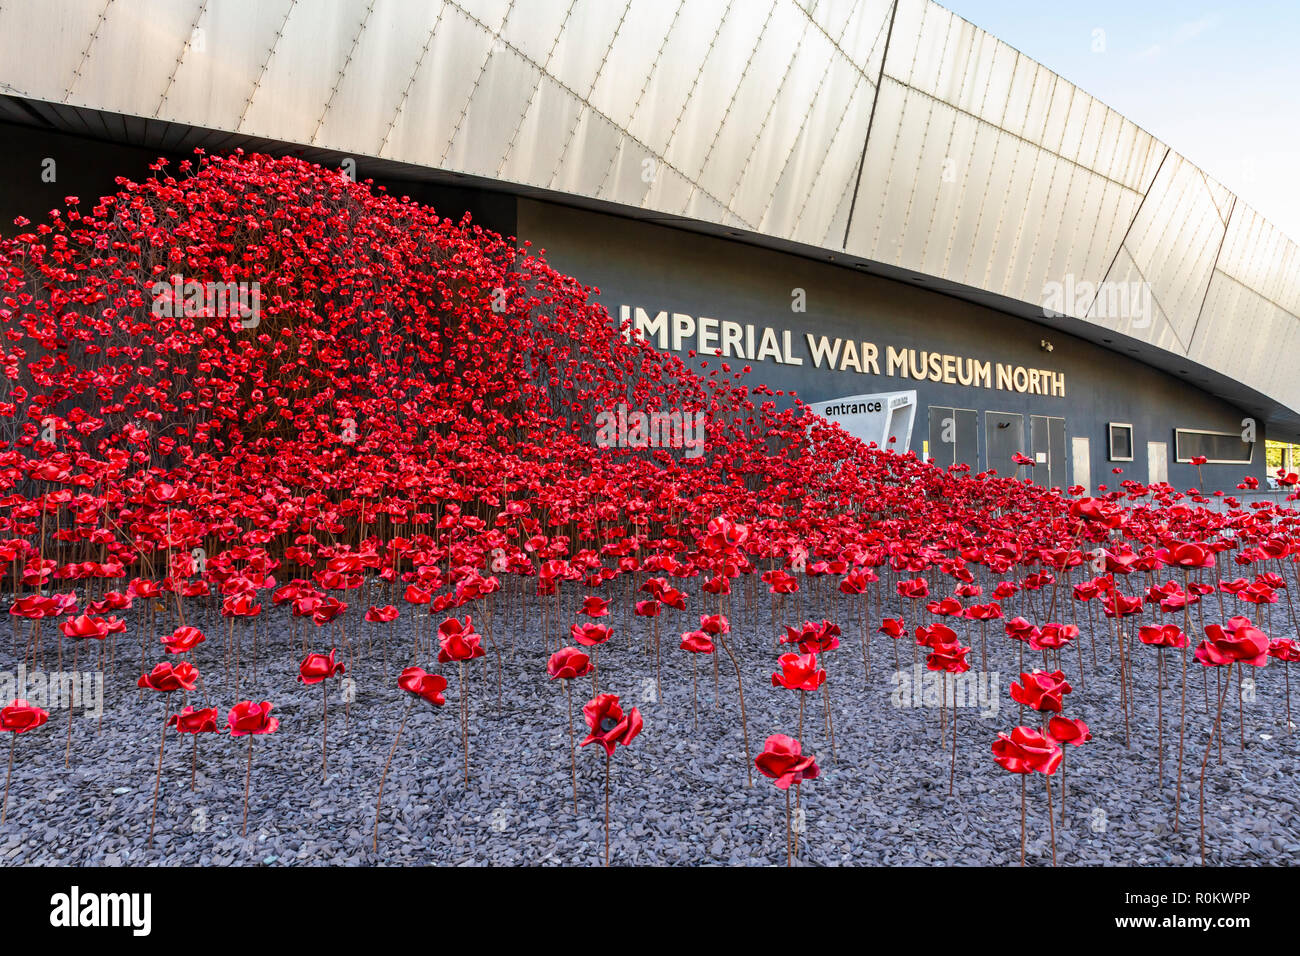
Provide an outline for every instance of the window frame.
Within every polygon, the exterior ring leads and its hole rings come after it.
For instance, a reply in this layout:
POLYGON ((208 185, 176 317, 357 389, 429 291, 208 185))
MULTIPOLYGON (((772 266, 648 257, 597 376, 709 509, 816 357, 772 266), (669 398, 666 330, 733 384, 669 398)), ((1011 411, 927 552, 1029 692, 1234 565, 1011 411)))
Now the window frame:
MULTIPOLYGON (((1226 432, 1204 429, 1174 427, 1174 461, 1178 463, 1191 464, 1191 457, 1183 457, 1180 445, 1180 436, 1185 433, 1237 438, 1240 442, 1240 432, 1226 432)), ((1207 458, 1206 464, 1229 465, 1249 465, 1253 463, 1256 442, 1241 442, 1250 446, 1250 455, 1246 460, 1232 459, 1221 459, 1207 458)))
POLYGON ((1135 441, 1134 430, 1132 423, 1114 422, 1107 422, 1107 442, 1108 460, 1114 462, 1134 462, 1135 441), (1114 434, 1114 428, 1124 428, 1128 430, 1130 454, 1126 457, 1115 455, 1114 434))

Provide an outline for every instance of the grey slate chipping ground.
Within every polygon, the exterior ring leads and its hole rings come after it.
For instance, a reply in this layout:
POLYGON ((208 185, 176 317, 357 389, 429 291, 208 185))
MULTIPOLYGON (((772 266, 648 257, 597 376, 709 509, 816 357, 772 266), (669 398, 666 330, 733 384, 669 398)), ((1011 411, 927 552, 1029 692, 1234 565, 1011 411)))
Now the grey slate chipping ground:
MULTIPOLYGON (((0 851, 2 865, 594 865, 603 855, 603 755, 596 746, 578 749, 578 813, 573 814, 564 692, 547 674, 536 598, 521 612, 514 597, 498 596, 492 633, 502 649, 502 706, 498 707, 494 652, 469 666, 471 780, 465 785, 457 708, 461 689, 455 664, 438 665, 427 645, 418 663, 448 678, 447 705, 439 710, 416 701, 388 774, 377 854, 370 847, 379 777, 409 697, 394 682, 414 649, 409 615, 388 626, 351 623, 347 650, 332 625, 309 634, 310 650, 324 652, 335 642, 355 684, 355 701, 343 704, 341 682, 331 683, 328 780, 321 775, 321 689, 296 682, 302 644, 291 639, 288 612, 269 605, 255 679, 248 673, 249 631, 242 640, 243 677, 237 698, 223 666, 224 625, 209 611, 194 620, 209 636, 194 657, 224 731, 226 710, 238 699, 271 700, 281 723, 277 734, 256 737, 247 839, 239 835, 248 738, 201 735, 196 790, 190 790, 191 737, 167 733, 155 845, 145 848, 163 710, 161 694, 137 690, 139 635, 132 612, 106 675, 103 721, 73 716, 71 765, 64 767, 68 711, 52 709, 49 724, 19 737, 0 851), (387 631, 388 677, 384 680, 379 639, 387 631)), ((994 764, 989 744, 1020 721, 1007 689, 1018 673, 1015 647, 993 621, 988 640, 997 677, 997 716, 966 706, 959 711, 955 793, 948 796, 950 740, 941 743, 938 707, 894 707, 892 641, 874 632, 882 615, 873 603, 869 624, 873 675, 865 681, 856 601, 834 596, 832 612, 844 629, 841 648, 826 655, 836 748, 832 758, 820 694, 806 700, 804 742, 821 763, 822 775, 800 788, 805 825, 797 862, 809 865, 1018 865, 1020 780, 994 764)), ((630 635, 615 599, 612 640, 602 649, 600 687, 642 709, 645 731, 612 760, 612 863, 651 865, 785 865, 785 796, 758 772, 748 787, 733 670, 719 654, 721 700, 715 700, 712 660, 699 659, 699 727, 692 726, 690 654, 677 648, 681 633, 698 623, 701 595, 693 587, 686 613, 666 609, 660 619, 663 699, 655 700, 648 622, 633 617, 630 635)), ((1189 659, 1181 824, 1172 831, 1180 675, 1176 651, 1165 659, 1165 780, 1156 780, 1155 652, 1137 644, 1131 747, 1125 748, 1113 630, 1089 624, 1081 617, 1085 683, 1080 687, 1076 651, 1064 651, 1061 664, 1074 687, 1064 713, 1087 720, 1095 739, 1079 748, 1066 747, 1067 805, 1064 825, 1054 777, 1057 854, 1062 865, 1198 865, 1198 769, 1213 715, 1205 713, 1202 668, 1189 659)), ((1246 668, 1245 751, 1241 750, 1235 685, 1225 697, 1221 765, 1212 752, 1206 783, 1209 863, 1238 865, 1300 864, 1300 738, 1285 727, 1283 667, 1272 660, 1265 669, 1246 668)), ((732 596, 732 644, 742 665, 751 759, 770 733, 797 733, 798 695, 769 683, 777 655, 766 594, 749 616, 732 596)), ((1042 775, 1030 777, 1028 863, 1051 865, 1042 775)), ((588 678, 573 686, 575 735, 585 734, 580 709, 592 691, 588 678)), ((978 627, 961 621, 956 627, 979 669, 978 627)), ((0 670, 15 671, 18 659, 9 634, 0 638, 0 670)), ((911 640, 898 645, 904 669, 911 673, 911 640)), ((148 649, 148 665, 165 658, 157 644, 148 649)), ((1041 665, 1041 654, 1026 653, 1026 669, 1041 665)), ((53 668, 54 650, 46 631, 46 665, 53 668)), ((777 622, 803 620, 786 606, 777 622)), ((485 634, 483 608, 469 609, 485 634)))

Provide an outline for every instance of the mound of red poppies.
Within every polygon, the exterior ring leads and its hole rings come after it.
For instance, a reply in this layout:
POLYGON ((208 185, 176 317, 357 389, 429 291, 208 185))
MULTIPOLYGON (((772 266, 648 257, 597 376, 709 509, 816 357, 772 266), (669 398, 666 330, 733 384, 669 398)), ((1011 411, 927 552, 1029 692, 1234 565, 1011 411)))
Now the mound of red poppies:
MULTIPOLYGON (((522 544, 495 520, 510 504, 570 530, 569 548, 612 547, 693 544, 707 519, 720 512, 764 522, 766 548, 780 552, 830 537, 841 546, 870 537, 872 525, 934 510, 933 540, 1011 510, 1007 482, 978 482, 870 451, 726 366, 703 377, 641 342, 629 343, 584 286, 500 237, 299 160, 237 155, 187 164, 173 177, 158 163, 155 177, 90 204, 68 196, 66 209, 0 246, 4 380, 0 413, 9 425, 0 453, 1 520, 29 580, 134 573, 167 578, 161 553, 243 546, 273 550, 372 540, 379 548, 398 534, 474 540, 477 552, 522 544), (704 449, 603 449, 594 439, 596 414, 619 407, 705 415, 704 449)), ((1013 492, 1049 516, 1061 510, 1050 495, 1017 485, 1013 492)))

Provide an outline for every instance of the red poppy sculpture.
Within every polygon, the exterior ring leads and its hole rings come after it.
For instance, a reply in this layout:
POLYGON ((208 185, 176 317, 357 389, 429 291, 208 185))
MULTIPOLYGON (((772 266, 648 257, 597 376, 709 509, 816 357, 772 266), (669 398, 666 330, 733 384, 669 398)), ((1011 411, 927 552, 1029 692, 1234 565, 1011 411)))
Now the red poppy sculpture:
POLYGON ((605 693, 599 695, 583 706, 583 713, 589 732, 581 745, 598 744, 605 750, 605 866, 609 866, 610 852, 610 762, 617 745, 628 746, 644 727, 640 711, 635 707, 624 713, 617 695, 605 693))

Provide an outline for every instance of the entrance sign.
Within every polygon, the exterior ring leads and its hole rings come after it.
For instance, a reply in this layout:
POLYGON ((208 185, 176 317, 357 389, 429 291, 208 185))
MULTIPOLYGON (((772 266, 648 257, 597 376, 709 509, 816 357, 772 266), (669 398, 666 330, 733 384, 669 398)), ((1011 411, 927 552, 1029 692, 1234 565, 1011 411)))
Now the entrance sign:
POLYGON ((917 402, 917 391, 910 391, 854 395, 808 404, 813 411, 830 421, 838 424, 855 437, 866 442, 874 442, 882 449, 891 449, 901 454, 909 449, 917 402))

